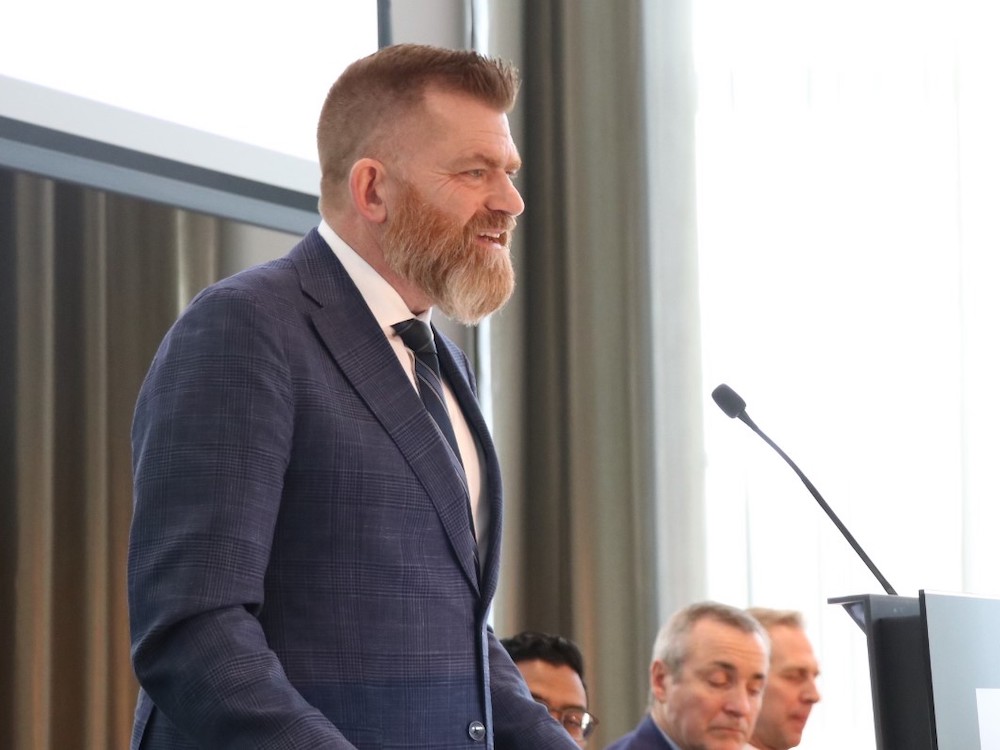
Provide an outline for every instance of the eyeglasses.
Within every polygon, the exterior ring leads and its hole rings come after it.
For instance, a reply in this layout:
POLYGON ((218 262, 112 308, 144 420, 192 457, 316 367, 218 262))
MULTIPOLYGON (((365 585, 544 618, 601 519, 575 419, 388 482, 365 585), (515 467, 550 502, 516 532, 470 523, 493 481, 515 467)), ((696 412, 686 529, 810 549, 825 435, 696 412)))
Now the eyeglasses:
POLYGON ((598 722, 597 718, 582 708, 576 707, 569 707, 561 710, 552 708, 544 701, 536 698, 537 702, 544 706, 551 716, 561 723, 573 739, 579 742, 586 740, 593 732, 598 722))

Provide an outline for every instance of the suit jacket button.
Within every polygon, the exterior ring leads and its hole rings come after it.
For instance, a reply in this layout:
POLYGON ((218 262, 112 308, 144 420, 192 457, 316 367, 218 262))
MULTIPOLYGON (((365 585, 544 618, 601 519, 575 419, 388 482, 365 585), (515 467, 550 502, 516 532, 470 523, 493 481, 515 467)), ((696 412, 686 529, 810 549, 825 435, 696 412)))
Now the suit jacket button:
POLYGON ((482 722, 477 720, 470 723, 468 730, 469 736, 475 741, 480 742, 484 740, 486 735, 486 729, 482 722))

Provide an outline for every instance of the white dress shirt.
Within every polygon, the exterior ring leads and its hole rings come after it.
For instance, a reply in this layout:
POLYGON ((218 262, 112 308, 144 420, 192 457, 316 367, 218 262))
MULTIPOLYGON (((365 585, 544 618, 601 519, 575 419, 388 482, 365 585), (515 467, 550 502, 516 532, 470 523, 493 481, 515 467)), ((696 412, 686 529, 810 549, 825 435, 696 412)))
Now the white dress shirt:
MULTIPOLYGON (((431 309, 419 315, 414 315, 396 290, 325 222, 321 221, 318 230, 352 279, 376 319, 414 388, 419 393, 415 370, 415 357, 392 328, 393 324, 416 317, 430 324, 431 309)), ((485 507, 480 509, 481 481, 481 463, 480 450, 447 379, 442 377, 446 403, 465 471, 475 533, 482 549, 489 518, 485 507)))

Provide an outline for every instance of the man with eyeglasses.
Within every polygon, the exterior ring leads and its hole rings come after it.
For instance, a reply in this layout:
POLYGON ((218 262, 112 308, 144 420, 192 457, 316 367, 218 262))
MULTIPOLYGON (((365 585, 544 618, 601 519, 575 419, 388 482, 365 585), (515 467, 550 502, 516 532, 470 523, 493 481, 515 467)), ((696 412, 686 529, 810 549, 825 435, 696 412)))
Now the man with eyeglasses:
POLYGON ((548 709, 551 716, 559 721, 581 748, 585 746, 599 720, 588 712, 588 699, 584 678, 583 657, 577 645, 565 637, 530 631, 524 631, 514 636, 500 640, 520 671, 533 697, 548 709))

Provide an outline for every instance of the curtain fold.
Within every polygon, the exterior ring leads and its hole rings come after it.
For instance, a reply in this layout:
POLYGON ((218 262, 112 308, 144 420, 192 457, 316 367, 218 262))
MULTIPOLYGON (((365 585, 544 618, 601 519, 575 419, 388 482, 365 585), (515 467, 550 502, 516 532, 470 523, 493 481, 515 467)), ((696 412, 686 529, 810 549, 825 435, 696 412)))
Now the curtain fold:
POLYGON ((20 750, 55 748, 112 749, 127 747, 136 693, 130 662, 125 592, 125 557, 131 510, 130 424, 136 393, 160 338, 193 293, 214 279, 218 253, 218 220, 3 170, 0 174, 0 248, 4 262, 0 328, 5 356, 0 367, 4 406, 0 423, 2 445, 2 572, 0 576, 0 685, 0 746, 20 750))
MULTIPOLYGON (((519 62, 523 82, 515 129, 525 163, 522 184, 527 206, 515 253, 520 277, 512 314, 506 311, 492 320, 494 361, 519 365, 496 376, 497 435, 505 472, 506 502, 504 569, 496 626, 501 635, 529 627, 572 637, 584 651, 591 705, 601 722, 592 745, 598 748, 632 728, 646 709, 649 657, 655 633, 666 613, 704 593, 697 290, 694 239, 691 85, 669 66, 689 53, 689 44, 662 63, 677 82, 677 109, 664 127, 676 140, 667 157, 651 162, 647 124, 645 2, 552 1, 520 4, 519 62), (666 218, 649 196, 665 191, 676 207, 666 218), (654 173, 665 163, 676 171, 666 176, 654 173), (518 385, 502 382, 513 375, 518 385)), ((690 39, 689 28, 677 29, 678 39, 690 39)), ((510 51, 502 47, 489 50, 503 57, 510 51)))

